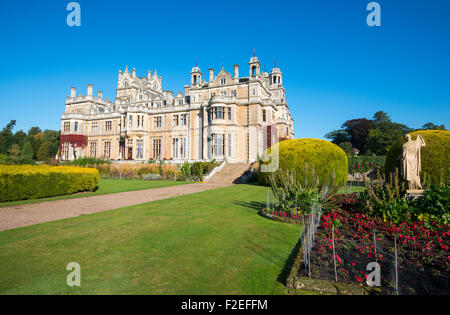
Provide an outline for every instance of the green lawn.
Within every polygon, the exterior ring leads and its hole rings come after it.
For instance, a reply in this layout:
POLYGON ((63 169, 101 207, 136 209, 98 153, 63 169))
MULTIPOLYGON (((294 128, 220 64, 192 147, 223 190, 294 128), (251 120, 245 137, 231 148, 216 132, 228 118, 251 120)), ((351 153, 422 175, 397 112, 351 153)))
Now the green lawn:
POLYGON ((288 270, 289 261, 300 235, 300 226, 276 222, 261 217, 256 213, 264 206, 268 188, 251 185, 238 185, 228 187, 70 219, 0 232, 0 294, 7 294, 281 294, 285 293, 284 281, 288 270), (66 265, 71 262, 80 262, 82 277, 80 288, 71 288, 66 285, 66 265))
POLYGON ((44 198, 39 199, 27 200, 8 202, 0 202, 0 208, 2 207, 16 205, 33 203, 56 200, 84 197, 122 192, 140 190, 185 184, 188 182, 174 181, 155 181, 133 180, 105 179, 100 179, 98 191, 93 192, 79 193, 71 195, 67 195, 44 198))

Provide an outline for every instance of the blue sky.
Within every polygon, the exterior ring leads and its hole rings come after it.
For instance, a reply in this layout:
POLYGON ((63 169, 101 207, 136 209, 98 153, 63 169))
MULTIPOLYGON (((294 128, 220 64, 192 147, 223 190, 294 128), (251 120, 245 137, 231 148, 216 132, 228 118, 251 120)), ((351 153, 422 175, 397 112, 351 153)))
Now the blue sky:
POLYGON ((183 86, 189 82, 189 73, 196 60, 207 78, 207 68, 214 67, 218 72, 223 63, 228 72, 232 73, 235 62, 241 65, 241 77, 248 72, 248 62, 254 50, 268 72, 273 66, 275 59, 283 72, 288 101, 295 121, 296 138, 309 137, 322 138, 327 132, 339 128, 345 120, 364 117, 371 118, 377 110, 387 111, 393 120, 417 129, 429 121, 450 127, 450 0, 410 1, 400 0, 378 1, 381 6, 381 27, 369 28, 366 23, 368 0, 332 0, 265 1, 235 0, 219 1, 83 0, 78 1, 82 9, 81 27, 69 28, 66 23, 66 0, 48 0, 32 1, 1 1, 0 18, 1 57, 0 62, 0 127, 13 119, 17 120, 17 129, 27 130, 36 124, 44 129, 59 129, 59 121, 70 87, 75 86, 85 95, 88 82, 94 84, 94 91, 103 90, 105 97, 114 98, 118 70, 135 66, 140 77, 156 68, 163 77, 163 89, 183 92, 183 86))

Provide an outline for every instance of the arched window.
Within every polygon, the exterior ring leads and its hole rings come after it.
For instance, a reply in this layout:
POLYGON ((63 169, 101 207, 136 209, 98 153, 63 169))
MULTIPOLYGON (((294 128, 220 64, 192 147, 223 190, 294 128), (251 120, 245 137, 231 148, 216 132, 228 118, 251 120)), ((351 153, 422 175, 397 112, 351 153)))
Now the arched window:
POLYGON ((256 66, 252 66, 252 76, 255 76, 256 74, 256 66))
POLYGON ((197 77, 195 74, 193 77, 193 84, 196 85, 197 83, 197 77))

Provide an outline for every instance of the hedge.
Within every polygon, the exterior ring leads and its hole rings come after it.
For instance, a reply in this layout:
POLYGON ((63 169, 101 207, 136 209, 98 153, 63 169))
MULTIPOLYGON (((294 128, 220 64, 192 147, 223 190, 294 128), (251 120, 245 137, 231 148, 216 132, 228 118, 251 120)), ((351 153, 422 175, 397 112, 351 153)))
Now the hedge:
POLYGON ((374 168, 383 168, 386 160, 386 156, 349 156, 348 159, 348 166, 349 172, 350 174, 359 173, 364 173, 374 168))
MULTIPOLYGON (((450 131, 442 130, 419 130, 410 133, 412 140, 416 140, 418 135, 422 136, 427 146, 421 148, 422 166, 421 178, 424 183, 424 176, 426 176, 426 182, 434 184, 438 184, 443 183, 450 184, 449 172, 450 166, 450 131)), ((389 148, 385 164, 385 173, 388 179, 389 174, 395 171, 395 168, 401 169, 400 166, 401 161, 402 147, 406 140, 401 138, 389 148)))
POLYGON ((37 166, 29 165, 14 166, 0 165, 0 202, 41 198, 62 195, 66 195, 84 191, 94 191, 98 187, 99 177, 99 173, 96 169, 62 166, 53 167, 46 165, 41 165, 37 166))
MULTIPOLYGON (((335 175, 335 185, 337 186, 346 184, 348 173, 348 163, 347 156, 341 148, 334 144, 328 141, 317 139, 306 139, 298 139, 286 140, 278 143, 279 149, 279 168, 283 170, 295 170, 297 175, 297 180, 303 181, 305 174, 305 166, 308 165, 308 172, 307 176, 309 176, 313 167, 320 180, 321 185, 331 182, 331 175, 334 169, 335 175)), ((269 175, 272 173, 264 173, 260 171, 258 175, 260 184, 265 185, 269 185, 269 175)), ((269 149, 269 154, 272 149, 269 149)))

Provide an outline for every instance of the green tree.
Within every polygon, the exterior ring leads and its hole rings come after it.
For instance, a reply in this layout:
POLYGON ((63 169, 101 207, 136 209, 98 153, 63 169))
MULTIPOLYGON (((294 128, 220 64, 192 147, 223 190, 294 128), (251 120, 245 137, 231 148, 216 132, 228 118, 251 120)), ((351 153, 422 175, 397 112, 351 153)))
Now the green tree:
POLYGON ((339 144, 339 146, 342 150, 343 149, 347 156, 353 156, 352 144, 349 142, 343 142, 339 144))
POLYGON ((430 122, 425 124, 422 127, 422 129, 427 130, 446 130, 445 125, 441 125, 439 126, 434 124, 430 122))
POLYGON ((0 154, 7 154, 10 148, 13 143, 13 135, 12 131, 14 128, 16 124, 16 120, 11 120, 6 126, 0 133, 0 154))
POLYGON ((45 141, 41 143, 37 152, 37 160, 40 161, 45 161, 49 159, 50 143, 49 143, 45 141))
POLYGON ((21 153, 21 149, 19 145, 15 143, 14 142, 8 150, 9 155, 13 157, 19 156, 21 153))
POLYGON ((24 159, 31 160, 33 157, 33 151, 31 143, 28 141, 27 140, 24 144, 21 154, 21 157, 24 159))
POLYGON ((350 137, 349 136, 349 135, 345 129, 338 129, 340 130, 335 130, 326 134, 325 137, 327 139, 331 140, 331 142, 337 145, 338 145, 345 142, 349 142, 350 137))

